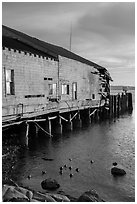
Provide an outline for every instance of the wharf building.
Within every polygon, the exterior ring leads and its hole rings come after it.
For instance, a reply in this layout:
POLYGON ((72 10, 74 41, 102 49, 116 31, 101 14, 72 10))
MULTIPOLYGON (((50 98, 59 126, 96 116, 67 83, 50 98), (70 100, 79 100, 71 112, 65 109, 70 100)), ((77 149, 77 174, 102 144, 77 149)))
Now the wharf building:
POLYGON ((92 112, 100 107, 106 106, 109 102, 110 90, 110 80, 112 81, 111 77, 107 69, 68 50, 63 48, 40 40, 5 26, 2 26, 2 120, 3 128, 6 128, 14 124, 23 122, 24 121, 33 121, 37 122, 44 119, 48 121, 48 133, 51 134, 52 119, 57 120, 61 127, 60 129, 62 133, 62 127, 66 123, 70 124, 71 130, 73 125, 71 122, 76 118, 80 120, 84 117, 86 112, 88 112, 88 117, 92 116, 92 112))

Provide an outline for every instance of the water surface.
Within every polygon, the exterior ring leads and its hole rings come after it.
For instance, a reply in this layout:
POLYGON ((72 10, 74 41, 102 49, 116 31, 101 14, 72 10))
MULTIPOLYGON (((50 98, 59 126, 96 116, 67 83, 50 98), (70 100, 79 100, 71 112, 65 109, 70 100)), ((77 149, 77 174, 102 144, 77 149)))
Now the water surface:
POLYGON ((67 194, 77 197, 81 195, 84 192, 90 189, 96 189, 99 194, 104 200, 116 202, 117 201, 121 202, 128 201, 134 201, 135 197, 134 193, 135 185, 135 140, 134 136, 135 128, 135 123, 134 112, 131 114, 126 114, 117 119, 109 121, 104 121, 100 123, 96 123, 86 126, 79 130, 74 130, 73 132, 65 133, 61 136, 55 136, 52 138, 42 137, 36 138, 31 141, 31 145, 20 157, 16 172, 16 180, 17 182, 34 189, 45 192, 40 186, 41 181, 48 177, 54 178, 59 182, 61 186, 58 190, 63 190, 67 194), (119 164, 125 169, 127 173, 125 176, 116 178, 111 175, 112 162, 116 162, 119 164), (71 179, 69 175, 70 171, 68 168, 63 171, 63 175, 59 175, 59 168, 65 164, 72 167, 71 171, 74 175, 71 179), (42 157, 53 158, 53 161, 44 161, 42 157), (47 175, 41 175, 43 170, 47 171, 47 175), (32 178, 30 180, 26 177, 31 174, 32 178), (78 173, 74 170, 78 167, 80 170, 78 173), (91 160, 95 160, 93 164, 90 163, 91 160), (69 160, 70 157, 72 161, 69 160))

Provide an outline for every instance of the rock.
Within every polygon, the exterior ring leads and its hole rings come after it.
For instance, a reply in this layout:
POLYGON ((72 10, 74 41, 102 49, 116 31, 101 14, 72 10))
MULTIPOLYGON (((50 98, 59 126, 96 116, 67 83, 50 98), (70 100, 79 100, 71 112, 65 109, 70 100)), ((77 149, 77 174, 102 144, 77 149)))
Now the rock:
POLYGON ((126 174, 125 170, 121 168, 115 167, 114 166, 111 170, 111 174, 115 176, 122 176, 126 174))
POLYGON ((77 202, 77 198, 73 197, 69 195, 65 195, 69 198, 70 202, 77 202))
POLYGON ((3 184, 2 191, 2 198, 4 196, 6 192, 9 188, 14 189, 16 187, 14 186, 10 186, 5 184, 4 186, 3 184))
POLYGON ((104 200, 100 198, 96 191, 95 190, 92 190, 88 191, 84 193, 78 198, 77 202, 103 202, 104 200))
POLYGON ((27 196, 29 199, 32 199, 33 195, 32 191, 29 190, 22 187, 15 187, 15 191, 16 190, 27 196))
POLYGON ((29 200, 31 200, 33 196, 33 194, 29 189, 26 193, 26 197, 27 196, 29 200))
POLYGON ((22 198, 13 198, 7 201, 11 202, 28 202, 28 199, 22 198))
POLYGON ((60 186, 56 180, 54 179, 49 178, 41 182, 41 185, 43 189, 52 190, 54 190, 60 187, 60 186))
POLYGON ((56 202, 56 200, 49 195, 47 194, 43 195, 45 196, 45 201, 50 202, 56 202))
POLYGON ((35 199, 31 199, 30 202, 39 202, 39 201, 35 199))
POLYGON ((67 196, 59 194, 50 194, 50 196, 56 200, 58 202, 70 202, 70 200, 67 196))
POLYGON ((33 197, 34 200, 37 200, 43 202, 47 201, 48 202, 55 202, 57 201, 48 194, 49 193, 43 194, 39 192, 34 192, 33 197))
POLYGON ((10 186, 6 192, 3 197, 3 201, 8 201, 12 199, 13 198, 18 198, 27 199, 28 200, 27 196, 20 192, 15 189, 16 188, 11 187, 10 189, 10 186))
POLYGON ((95 162, 92 160, 89 162, 92 164, 95 162))

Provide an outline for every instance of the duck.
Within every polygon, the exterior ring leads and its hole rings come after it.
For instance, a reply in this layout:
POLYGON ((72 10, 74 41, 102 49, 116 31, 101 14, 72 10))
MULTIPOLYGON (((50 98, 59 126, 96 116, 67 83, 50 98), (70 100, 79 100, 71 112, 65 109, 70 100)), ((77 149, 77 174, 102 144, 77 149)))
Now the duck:
POLYGON ((46 171, 42 171, 43 176, 45 173, 46 175, 46 171))
POLYGON ((79 168, 76 168, 76 171, 79 172, 79 168))
POLYGON ((71 171, 72 167, 72 166, 70 166, 69 168, 71 171))
POLYGON ((63 167, 60 167, 60 170, 63 170, 63 167))
POLYGON ((95 162, 93 160, 89 161, 91 162, 91 164, 95 162))
POLYGON ((31 175, 28 175, 28 179, 31 179, 31 175))
POLYGON ((67 165, 65 163, 64 167, 67 168, 67 165))
POLYGON ((62 176, 63 172, 61 169, 59 172, 62 176))
POLYGON ((73 174, 71 172, 70 177, 73 177, 73 174))

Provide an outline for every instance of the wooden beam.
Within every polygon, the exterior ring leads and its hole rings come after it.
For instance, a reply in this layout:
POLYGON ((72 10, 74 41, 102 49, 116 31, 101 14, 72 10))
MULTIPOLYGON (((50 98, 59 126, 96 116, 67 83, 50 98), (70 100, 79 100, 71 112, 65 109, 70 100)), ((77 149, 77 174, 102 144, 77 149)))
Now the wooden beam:
POLYGON ((63 117, 59 115, 60 118, 65 121, 68 122, 68 120, 63 117))
POLYGON ((78 112, 69 120, 71 121, 76 117, 79 112, 78 112))

